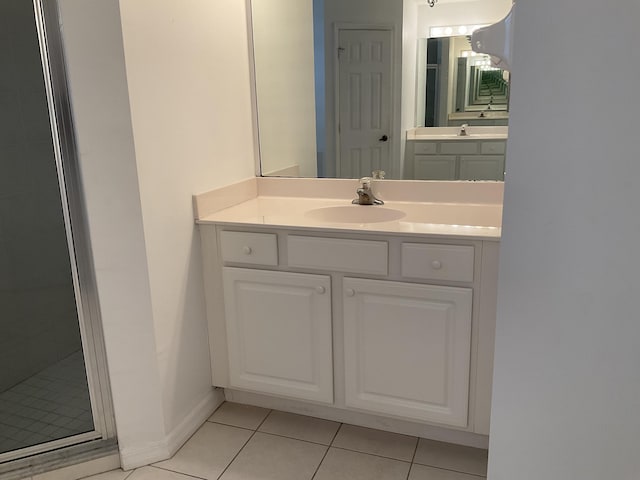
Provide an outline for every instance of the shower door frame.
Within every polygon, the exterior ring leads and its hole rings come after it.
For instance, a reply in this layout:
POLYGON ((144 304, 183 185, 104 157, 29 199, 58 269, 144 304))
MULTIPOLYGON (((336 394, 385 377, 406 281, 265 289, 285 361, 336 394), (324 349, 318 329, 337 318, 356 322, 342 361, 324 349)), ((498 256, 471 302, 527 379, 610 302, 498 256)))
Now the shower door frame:
POLYGON ((61 27, 57 0, 33 0, 34 11, 47 99, 58 181, 61 198, 80 332, 94 426, 92 431, 0 454, 0 477, 4 470, 5 462, 10 462, 13 467, 20 468, 22 463, 34 464, 32 456, 67 447, 103 440, 112 440, 106 445, 112 445, 116 435, 116 429, 113 410, 95 274, 93 264, 87 218, 83 199, 79 164, 74 132, 62 41, 61 27))

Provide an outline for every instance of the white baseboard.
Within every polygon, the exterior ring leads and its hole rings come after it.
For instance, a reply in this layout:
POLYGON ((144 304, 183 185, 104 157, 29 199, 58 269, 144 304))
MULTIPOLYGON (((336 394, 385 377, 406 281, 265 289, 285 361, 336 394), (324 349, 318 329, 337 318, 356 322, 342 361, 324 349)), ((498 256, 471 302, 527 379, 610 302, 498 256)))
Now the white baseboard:
POLYGON ((124 449, 120 451, 121 462, 123 470, 128 470, 150 464, 165 460, 173 456, 210 416, 220 404, 224 402, 224 395, 221 389, 212 389, 189 413, 181 422, 166 435, 163 441, 151 443, 141 447, 124 449))
POLYGON ((354 425, 425 438, 433 440, 486 449, 488 448, 489 440, 488 436, 430 425, 376 415, 332 406, 328 406, 237 390, 225 389, 225 396, 228 401, 278 410, 330 420, 348 424, 354 425))
POLYGON ((166 437, 166 443, 169 454, 167 458, 173 456, 184 444, 204 423, 211 415, 224 401, 224 392, 220 389, 212 389, 182 421, 179 425, 172 430, 166 437))

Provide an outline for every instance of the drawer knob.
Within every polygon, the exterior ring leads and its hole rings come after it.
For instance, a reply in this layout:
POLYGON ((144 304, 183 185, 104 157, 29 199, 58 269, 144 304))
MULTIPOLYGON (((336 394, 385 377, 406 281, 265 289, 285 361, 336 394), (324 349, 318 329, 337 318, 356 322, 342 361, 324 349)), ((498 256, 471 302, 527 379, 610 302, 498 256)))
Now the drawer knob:
POLYGON ((432 268, 436 270, 438 270, 442 268, 442 264, 441 262, 437 260, 433 260, 431 263, 432 268))
POLYGON ((347 288, 345 292, 348 297, 352 297, 355 296, 355 292, 356 293, 354 289, 349 288, 348 290, 347 288))
POLYGON ((315 289, 318 294, 324 294, 326 290, 324 286, 317 286, 315 289))
POLYGON ((250 255, 252 252, 252 248, 248 246, 244 246, 243 249, 243 253, 247 255, 250 255))

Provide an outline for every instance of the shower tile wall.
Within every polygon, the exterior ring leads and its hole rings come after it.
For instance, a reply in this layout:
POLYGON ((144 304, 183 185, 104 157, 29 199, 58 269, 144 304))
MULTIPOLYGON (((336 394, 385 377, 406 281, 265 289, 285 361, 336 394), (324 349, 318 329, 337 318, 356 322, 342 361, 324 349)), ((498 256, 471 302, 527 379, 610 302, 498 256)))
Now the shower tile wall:
MULTIPOLYGON (((54 156, 32 1, 28 0, 0 0, 0 394, 19 384, 35 374, 81 350, 80 336, 54 156)), ((6 406, 0 405, 0 413, 7 413, 6 406)), ((78 364, 84 376, 84 365, 81 360, 78 364)))

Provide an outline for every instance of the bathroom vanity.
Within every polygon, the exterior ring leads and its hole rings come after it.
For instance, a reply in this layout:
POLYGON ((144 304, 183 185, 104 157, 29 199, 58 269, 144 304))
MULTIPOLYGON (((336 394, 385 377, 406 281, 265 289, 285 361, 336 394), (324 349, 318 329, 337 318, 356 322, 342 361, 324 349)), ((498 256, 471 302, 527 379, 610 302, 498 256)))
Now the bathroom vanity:
MULTIPOLYGON (((412 200, 413 191, 428 189, 429 182, 379 182, 378 193, 387 203, 383 206, 350 205, 356 181, 345 180, 258 179, 255 186, 240 185, 196 197, 196 215, 201 235, 214 386, 225 387, 228 397, 249 403, 424 436, 442 436, 443 428, 488 436, 496 298, 497 265, 501 215, 501 184, 479 182, 467 185, 473 192, 465 191, 459 182, 442 202, 412 200), (457 187, 459 202, 452 202, 457 187)), ((433 198, 446 191, 441 182, 433 183, 433 198)))
POLYGON ((464 135, 460 135, 461 127, 438 127, 428 128, 420 127, 407 131, 406 145, 405 178, 435 180, 504 180, 506 146, 508 127, 490 127, 466 126, 464 135))

